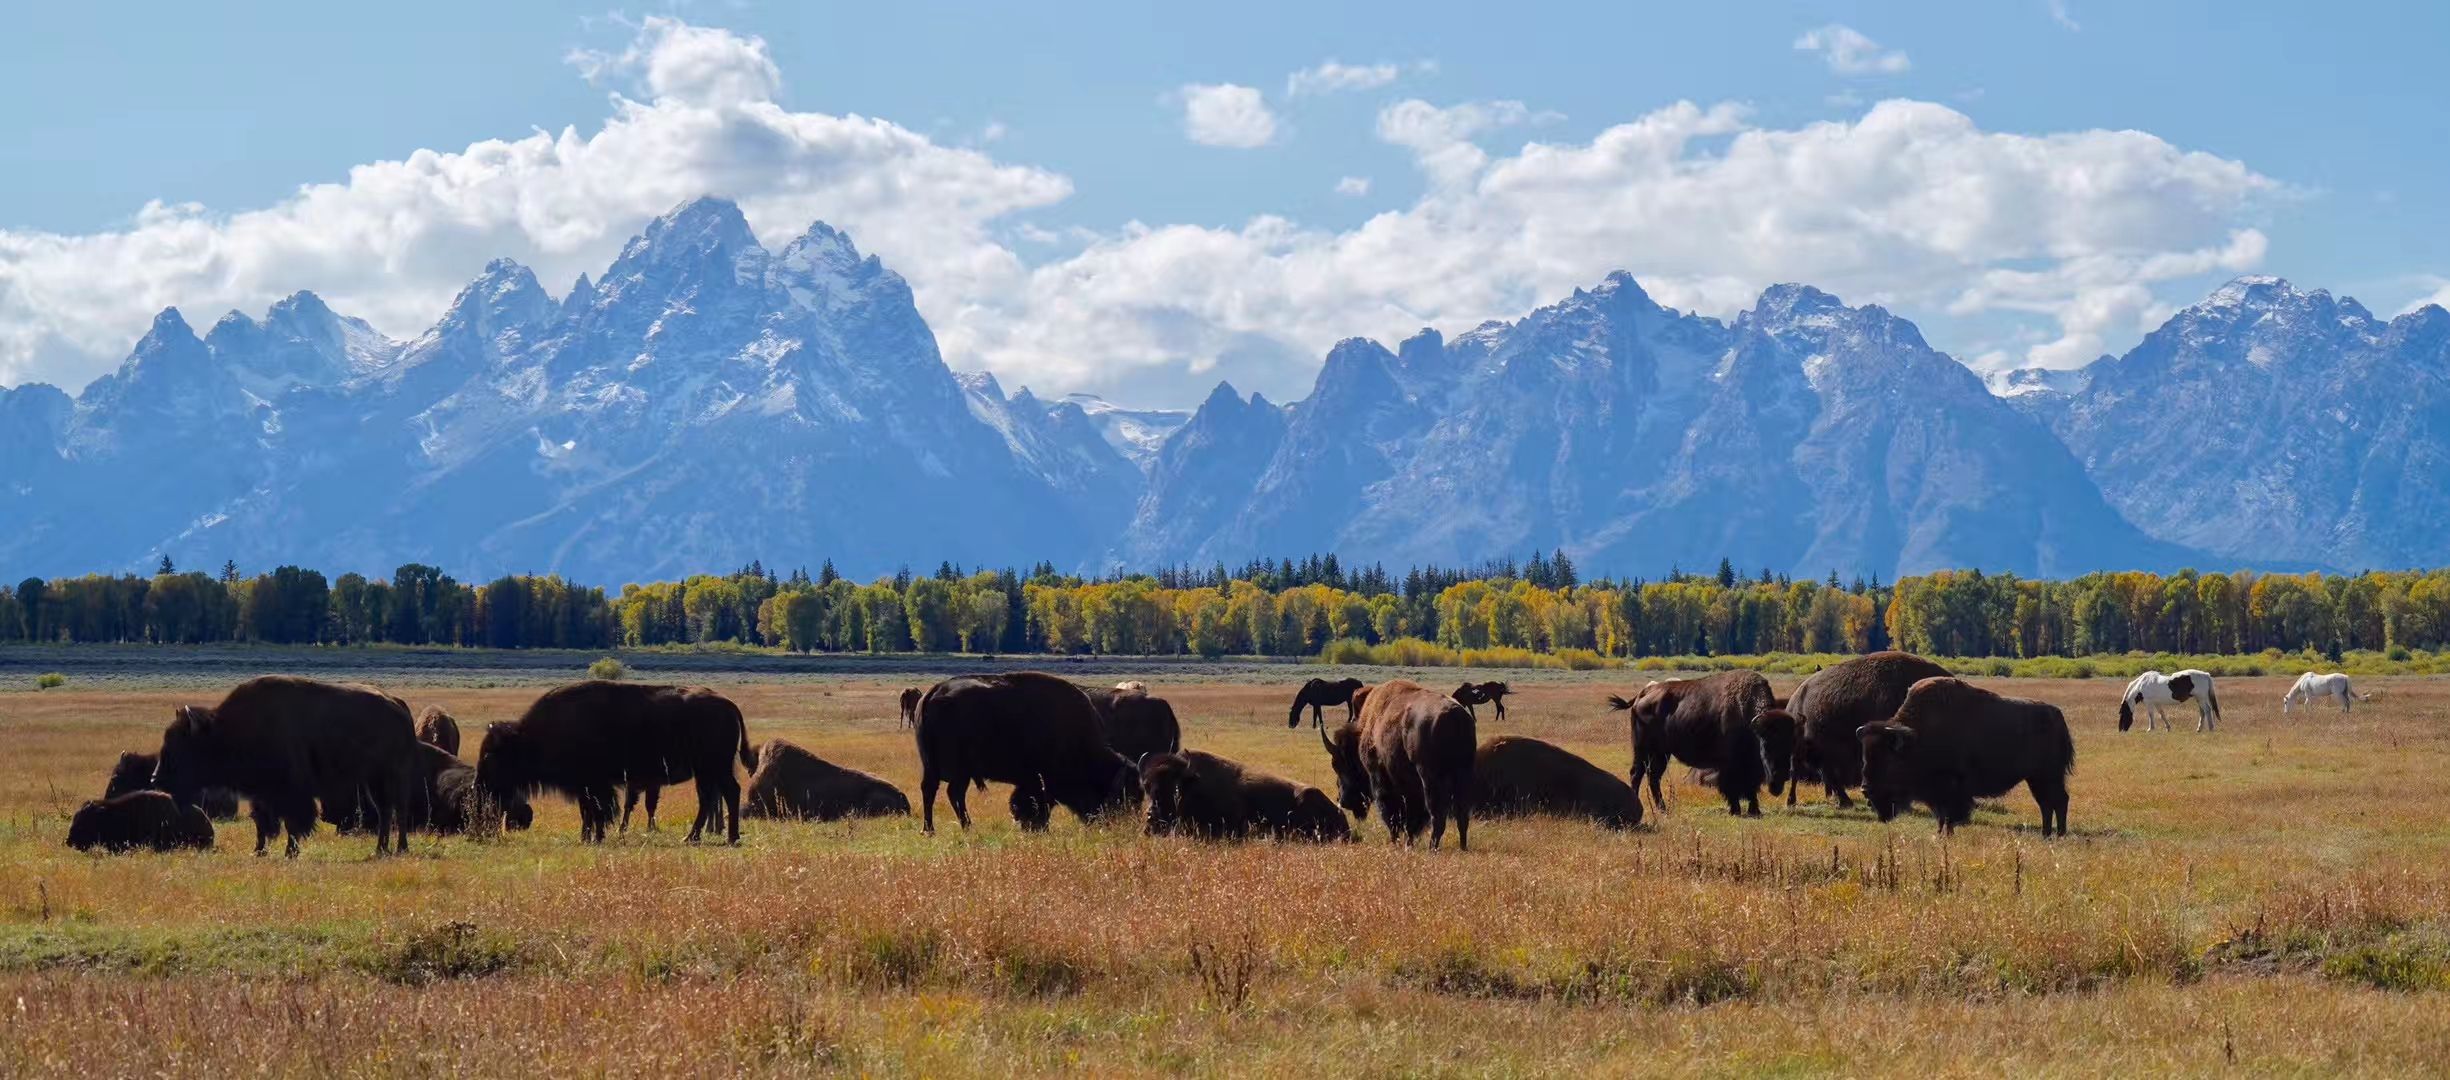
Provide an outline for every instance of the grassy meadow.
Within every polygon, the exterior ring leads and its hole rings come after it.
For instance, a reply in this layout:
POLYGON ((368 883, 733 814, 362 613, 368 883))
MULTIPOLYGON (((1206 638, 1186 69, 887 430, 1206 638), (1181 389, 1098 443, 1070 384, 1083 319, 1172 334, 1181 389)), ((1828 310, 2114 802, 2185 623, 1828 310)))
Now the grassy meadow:
MULTIPOLYGON (((2431 1073, 2450 1053, 2450 679, 2369 679, 2359 711, 2279 713, 2282 677, 2222 679, 2226 724, 2217 734, 2116 732, 2114 680, 1992 680, 1989 685, 2066 706, 2079 746, 2068 840, 2043 841, 2031 799, 2015 791, 1945 842, 1921 814, 1889 824, 1806 797, 1738 821, 1675 768, 1668 813, 1627 834, 1562 820, 1479 820, 1470 852, 1396 849, 1373 822, 1351 846, 1211 845, 1141 836, 1135 820, 1020 835, 997 787, 972 803, 980 828, 922 836, 914 819, 840 824, 748 823, 740 850, 680 843, 694 799, 668 791, 663 831, 580 847, 574 808, 548 796, 532 832, 482 840, 418 838, 409 858, 371 860, 372 839, 318 834, 297 862, 249 857, 251 826, 225 822, 215 853, 100 857, 65 849, 66 819, 123 749, 152 748, 173 703, 214 697, 196 686, 70 682, 0 693, 0 1075, 271 1074, 1536 1075, 2431 1073)), ((909 677, 730 681, 758 740, 783 737, 916 790, 917 765, 892 698, 909 677)), ((1235 669, 1200 683, 1147 675, 1184 717, 1187 743, 1331 787, 1315 734, 1283 726, 1298 667, 1235 669)), ((1480 728, 1559 741, 1620 775, 1630 759, 1622 721, 1599 700, 1651 676, 1614 670, 1524 680, 1502 726, 1483 708, 1480 728)), ((541 685, 477 686, 441 677, 386 688, 454 711, 469 737, 522 709, 541 685)))

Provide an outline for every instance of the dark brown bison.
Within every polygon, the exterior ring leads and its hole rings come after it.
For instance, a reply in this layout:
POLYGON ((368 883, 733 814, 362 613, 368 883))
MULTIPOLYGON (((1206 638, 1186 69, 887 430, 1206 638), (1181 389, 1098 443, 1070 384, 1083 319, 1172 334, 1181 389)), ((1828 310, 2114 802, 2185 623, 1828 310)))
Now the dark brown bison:
POLYGON ((745 812, 754 817, 810 819, 827 821, 850 817, 907 816, 911 808, 908 798, 890 783, 872 774, 827 762, 803 748, 780 739, 770 739, 760 748, 759 761, 747 787, 745 812))
POLYGON ((1644 813, 1637 793, 1629 784, 1570 751, 1538 739, 1509 735, 1495 737, 1483 743, 1476 755, 1474 774, 1477 811, 1500 814, 1545 814, 1589 819, 1614 830, 1640 825, 1644 813))
POLYGON ((1468 708, 1485 703, 1494 705, 1496 720, 1502 723, 1506 718, 1505 698, 1510 692, 1510 686, 1497 680, 1478 683, 1464 682, 1452 695, 1454 699, 1468 708))
POLYGON ((1765 760, 1755 719, 1778 704, 1767 681, 1755 671, 1728 671, 1696 679, 1652 682, 1631 699, 1610 695, 1610 708, 1631 712, 1632 779, 1638 786, 1646 775, 1654 805, 1665 810, 1660 785, 1670 757, 1709 774, 1733 814, 1759 815, 1758 792, 1766 779, 1783 784, 1789 763, 1765 760))
POLYGON ((922 771, 923 828, 932 833, 935 796, 940 785, 948 785, 948 801, 964 830, 972 824, 966 806, 968 789, 991 781, 1015 786, 1009 805, 1016 820, 1027 830, 1045 829, 1055 804, 1066 807, 1085 822, 1139 798, 1138 769, 1108 746, 1096 707, 1079 687, 1057 676, 1032 671, 954 678, 935 684, 923 697, 917 718, 915 740, 922 771))
POLYGON ((532 822, 532 809, 523 794, 514 793, 508 803, 483 789, 475 768, 437 746, 427 743, 417 747, 417 774, 423 798, 413 801, 409 813, 411 826, 443 834, 470 832, 489 833, 505 828, 524 829, 532 822))
POLYGON ((1314 678, 1307 681, 1299 690, 1289 712, 1288 727, 1297 727, 1305 707, 1309 709, 1315 727, 1323 727, 1323 707, 1341 705, 1348 707, 1348 718, 1352 715, 1351 700, 1354 694, 1364 688, 1362 680, 1351 678, 1332 681, 1314 678))
POLYGON ((458 755, 461 744, 461 733, 454 717, 439 706, 429 705, 419 713, 416 734, 420 741, 439 748, 451 755, 458 755))
POLYGON ((1476 724, 1471 712, 1450 698, 1405 680, 1393 680, 1353 692, 1348 720, 1334 730, 1321 728, 1321 737, 1338 777, 1339 802, 1357 818, 1365 817, 1374 801, 1394 841, 1415 842, 1425 827, 1431 832, 1431 848, 1439 846, 1450 816, 1455 822, 1459 849, 1468 850, 1468 831, 1474 796, 1473 765, 1477 747, 1476 724))
POLYGON ((259 855, 276 832, 287 831, 286 854, 295 857, 300 840, 314 829, 320 799, 324 816, 354 818, 361 796, 370 806, 378 837, 377 854, 406 849, 406 804, 415 795, 413 722, 404 703, 377 690, 285 676, 265 676, 238 685, 216 707, 182 706, 166 730, 158 757, 155 785, 185 805, 198 805, 204 787, 218 786, 236 790, 252 801, 259 855))
POLYGON ((210 849, 213 844, 213 826, 199 807, 179 804, 170 794, 153 790, 139 790, 85 803, 72 818, 66 844, 82 852, 98 848, 113 854, 141 848, 164 852, 185 848, 210 849))
POLYGON ((1922 657, 1900 651, 1884 651, 1850 659, 1823 669, 1806 678, 1790 696, 1785 708, 1765 715, 1764 751, 1777 761, 1781 738, 1793 745, 1789 757, 1797 783, 1786 792, 1789 806, 1796 802, 1803 777, 1816 777, 1839 807, 1853 806, 1846 789, 1861 786, 1861 746, 1856 732, 1862 725, 1892 719, 1911 687, 1922 679, 1948 676, 1947 670, 1922 657))
POLYGON ((1353 839, 1346 817, 1321 790, 1249 769, 1231 760, 1195 750, 1149 754, 1139 762, 1142 786, 1148 798, 1147 833, 1162 836, 1179 831, 1204 839, 1242 839, 1255 833, 1283 840, 1340 841, 1353 839))
POLYGON ((2070 732, 2060 708, 2043 702, 2002 696, 1950 676, 1920 680, 1911 688, 1893 720, 1864 724, 1857 732, 1863 756, 1865 795, 1882 821, 1890 820, 1918 800, 1931 808, 1943 833, 1969 820, 1975 799, 2001 796, 2023 782, 2041 809, 2044 835, 2065 835, 2069 797, 2066 779, 2074 770, 2075 752, 2070 732))
POLYGON ((1166 699, 1150 695, 1143 684, 1130 683, 1111 688, 1083 687, 1084 692, 1097 709, 1109 746, 1128 760, 1136 761, 1149 754, 1175 752, 1181 748, 1181 729, 1175 713, 1166 699))
MULTIPOLYGON (((154 786, 157 763, 156 755, 137 752, 123 752, 117 760, 108 778, 103 796, 105 800, 137 791, 158 790, 154 786)), ((227 788, 207 787, 200 794, 200 807, 209 818, 216 820, 234 820, 239 813, 239 796, 227 788)))
POLYGON ((899 695, 901 725, 905 730, 915 727, 917 709, 924 693, 914 686, 902 690, 899 695))
POLYGON ((601 843, 613 822, 617 789, 647 777, 695 783, 699 810, 687 840, 695 843, 709 824, 726 828, 729 842, 738 843, 740 784, 733 765, 755 766, 741 710, 724 696, 708 688, 588 681, 557 688, 541 696, 518 720, 490 725, 481 741, 478 765, 479 783, 506 807, 547 788, 575 799, 581 811, 582 840, 601 843))

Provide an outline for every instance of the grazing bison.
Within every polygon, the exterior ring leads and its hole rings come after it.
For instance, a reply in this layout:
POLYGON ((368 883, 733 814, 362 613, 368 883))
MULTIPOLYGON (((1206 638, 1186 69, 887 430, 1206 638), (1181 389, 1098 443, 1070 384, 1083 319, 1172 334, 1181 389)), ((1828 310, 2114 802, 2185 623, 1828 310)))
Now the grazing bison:
POLYGON ((1249 769, 1231 760, 1195 750, 1149 754, 1139 764, 1142 785, 1148 798, 1147 833, 1159 836, 1181 831, 1202 839, 1241 839, 1257 832, 1281 840, 1343 841, 1353 839, 1345 814, 1320 790, 1249 769))
MULTIPOLYGON (((158 789, 154 787, 157 760, 156 755, 137 752, 125 752, 120 755, 109 776, 103 798, 108 799, 133 792, 158 789)), ((239 814, 239 797, 234 791, 220 787, 207 787, 201 792, 199 806, 212 820, 234 820, 239 814)))
POLYGON ((1785 708, 1765 715, 1764 749, 1777 761, 1777 747, 1771 745, 1784 731, 1792 731, 1792 767, 1799 783, 1787 790, 1788 805, 1795 804, 1802 776, 1817 776, 1830 798, 1842 808, 1853 806, 1846 789, 1861 785, 1861 747, 1855 731, 1865 724, 1892 719, 1910 688, 1922 679, 1948 676, 1947 670, 1922 657, 1900 651, 1883 651, 1843 661, 1812 674, 1793 691, 1785 708))
POLYGON ((1952 677, 1935 677, 1914 684, 1893 720, 1865 724, 1857 731, 1863 753, 1865 793, 1881 820, 1888 821, 1919 800, 1931 808, 1943 833, 1969 820, 1975 799, 2001 796, 2023 782, 2041 809, 2044 835, 2065 835, 2069 797, 2065 778, 2073 773, 2075 750, 2061 709, 2048 703, 2001 696, 1952 677))
POLYGON ((210 849, 213 844, 213 828, 201 808, 181 804, 166 792, 139 790, 85 803, 72 818, 66 844, 82 852, 98 848, 113 854, 143 848, 163 853, 182 848, 210 849))
POLYGON ((417 747, 417 776, 423 798, 413 801, 408 813, 411 826, 447 835, 467 832, 490 833, 503 828, 524 829, 532 822, 532 808, 522 794, 514 794, 508 802, 486 791, 479 781, 476 768, 431 743, 417 747))
POLYGON ((1659 787, 1671 756, 1691 767, 1710 773, 1731 814, 1759 815, 1758 795, 1765 778, 1783 785, 1789 763, 1765 760, 1755 719, 1778 704, 1767 681, 1755 671, 1728 671, 1697 679, 1652 682, 1631 699, 1610 695, 1610 708, 1631 712, 1632 778, 1638 786, 1646 775, 1654 805, 1666 809, 1659 787))
POLYGON ((738 843, 740 786, 733 762, 751 768, 755 763, 739 708, 710 688, 588 681, 557 688, 541 696, 518 720, 490 725, 481 741, 477 768, 481 785, 505 806, 515 806, 533 791, 550 789, 572 797, 580 807, 583 841, 601 843, 613 821, 617 788, 650 778, 693 781, 700 806, 687 840, 697 843, 707 825, 727 826, 729 842, 738 843))
POLYGON ((803 748, 780 739, 769 739, 761 748, 758 762, 747 787, 745 812, 753 817, 791 818, 829 821, 849 817, 907 816, 911 808, 908 798, 890 783, 872 774, 829 763, 803 748))
POLYGON ((1495 718, 1502 723, 1506 717, 1504 699, 1510 692, 1510 686, 1497 680, 1479 683, 1464 682, 1453 694, 1454 699, 1468 708, 1485 703, 1495 706, 1495 718))
POLYGON ((919 707, 915 740, 920 760, 924 831, 932 833, 935 796, 939 785, 949 785, 948 801, 964 830, 971 824, 966 805, 968 789, 992 781, 1015 786, 1010 805, 1015 818, 1027 830, 1045 829, 1054 805, 1062 805, 1085 821, 1139 798, 1138 770, 1107 744, 1097 707, 1078 686, 1048 673, 1020 672, 948 679, 927 690, 919 707))
POLYGON ((409 712, 402 701, 368 687, 331 684, 287 676, 266 676, 243 682, 214 707, 182 706, 165 731, 158 761, 155 785, 185 805, 197 805, 206 786, 229 787, 252 801, 259 855, 276 832, 287 831, 286 854, 295 857, 300 840, 314 829, 320 798, 325 816, 354 819, 361 796, 370 804, 378 837, 377 854, 406 848, 405 806, 414 795, 414 752, 417 745, 409 712))
POLYGON ((419 741, 441 749, 450 755, 458 755, 461 744, 461 733, 455 718, 439 706, 429 705, 419 713, 416 734, 419 741))
POLYGON ((1347 705, 1349 718, 1357 711, 1351 708, 1352 696, 1366 686, 1361 680, 1353 678, 1331 681, 1313 677, 1300 688, 1289 712, 1288 727, 1297 727, 1304 708, 1308 707, 1315 727, 1323 727, 1323 707, 1333 705, 1347 705))
POLYGON ((1410 843, 1427 827, 1433 849, 1440 845, 1449 817, 1455 821, 1459 849, 1468 850, 1468 831, 1474 796, 1473 769, 1477 747, 1476 724, 1472 713, 1451 698, 1404 680, 1392 680, 1354 692, 1347 721, 1331 733, 1322 726, 1321 737, 1338 777, 1340 803, 1357 817, 1365 817, 1374 801, 1393 840, 1410 843))
POLYGON ((899 695, 901 726, 906 730, 914 727, 918 708, 924 693, 917 687, 909 687, 902 690, 899 695))
POLYGON ((1096 708, 1109 746, 1128 760, 1136 761, 1148 754, 1176 752, 1181 748, 1181 731, 1176 715, 1166 699, 1149 695, 1144 685, 1134 683, 1138 689, 1083 687, 1084 692, 1096 708))
POLYGON ((1482 744, 1476 755, 1474 773, 1477 810, 1500 814, 1539 813, 1590 819, 1607 828, 1622 829, 1641 824, 1643 812, 1637 792, 1627 783, 1577 755, 1543 740, 1512 735, 1495 737, 1482 744))

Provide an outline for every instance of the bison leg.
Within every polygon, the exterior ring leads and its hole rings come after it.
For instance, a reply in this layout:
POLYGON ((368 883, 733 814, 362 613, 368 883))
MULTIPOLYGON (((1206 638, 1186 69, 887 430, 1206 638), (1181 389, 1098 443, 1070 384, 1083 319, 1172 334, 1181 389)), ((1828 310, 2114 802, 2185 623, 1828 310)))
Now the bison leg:
POLYGON ((2055 777, 2043 777, 2029 780, 2028 785, 2041 812, 2045 838, 2053 835, 2054 822, 2057 836, 2066 836, 2066 820, 2069 797, 2063 778, 2055 777))
POLYGON ((285 802, 281 815, 281 824, 286 835, 285 857, 294 858, 298 857, 301 838, 313 830, 317 816, 314 800, 310 797, 303 797, 285 802))
POLYGON ((1662 792, 1661 785, 1668 761, 1664 754, 1648 754, 1637 761, 1634 780, 1637 787, 1643 783, 1645 775, 1654 806, 1663 813, 1667 808, 1662 792))
POLYGON ((970 830, 972 823, 966 807, 967 793, 969 789, 969 781, 967 777, 949 779, 947 795, 948 802, 964 832, 970 830))
POLYGON ((933 814, 940 781, 932 772, 924 772, 921 783, 923 802, 923 833, 932 835, 934 831, 933 814))

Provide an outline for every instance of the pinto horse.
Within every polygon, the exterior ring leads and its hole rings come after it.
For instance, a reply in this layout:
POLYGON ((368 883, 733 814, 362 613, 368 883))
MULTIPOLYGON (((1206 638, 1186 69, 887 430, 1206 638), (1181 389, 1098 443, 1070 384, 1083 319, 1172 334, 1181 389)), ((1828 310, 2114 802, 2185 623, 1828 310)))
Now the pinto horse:
POLYGON ((2211 674, 2198 669, 2188 669, 2166 676, 2156 671, 2148 671, 2138 676, 2127 686, 2119 711, 2119 730, 2124 731, 2131 729, 2135 711, 2139 706, 2146 712, 2148 732, 2156 727, 2174 729, 2161 710, 2166 706, 2194 701, 2199 713, 2197 733, 2215 730, 2221 717, 2211 674))
POLYGON ((2319 674, 2308 672, 2300 677, 2283 700, 2283 715, 2287 714, 2297 705, 2311 706, 2317 699, 2336 698, 2342 712, 2350 712, 2354 701, 2370 701, 2369 697, 2353 690, 2349 676, 2343 673, 2319 674))

